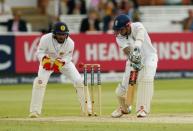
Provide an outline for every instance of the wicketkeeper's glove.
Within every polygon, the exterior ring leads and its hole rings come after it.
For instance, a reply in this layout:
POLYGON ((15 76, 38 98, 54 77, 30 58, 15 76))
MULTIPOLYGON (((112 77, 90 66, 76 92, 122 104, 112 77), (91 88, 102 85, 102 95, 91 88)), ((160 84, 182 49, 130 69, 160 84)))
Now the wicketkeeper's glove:
POLYGON ((55 73, 59 73, 62 67, 65 63, 65 62, 59 59, 56 59, 54 62, 53 67, 52 68, 55 73))
POLYGON ((50 57, 46 56, 45 55, 42 59, 42 65, 45 70, 52 70, 52 66, 50 57))

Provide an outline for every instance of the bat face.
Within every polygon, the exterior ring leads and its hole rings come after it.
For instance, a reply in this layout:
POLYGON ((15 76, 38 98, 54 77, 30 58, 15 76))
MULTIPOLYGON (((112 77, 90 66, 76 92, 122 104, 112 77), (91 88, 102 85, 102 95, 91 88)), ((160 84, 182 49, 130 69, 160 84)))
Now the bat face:
POLYGON ((138 75, 138 71, 133 69, 132 71, 131 69, 129 80, 128 88, 126 96, 126 102, 125 100, 127 107, 128 105, 128 110, 129 112, 129 107, 131 107, 133 103, 134 97, 135 87, 138 75))

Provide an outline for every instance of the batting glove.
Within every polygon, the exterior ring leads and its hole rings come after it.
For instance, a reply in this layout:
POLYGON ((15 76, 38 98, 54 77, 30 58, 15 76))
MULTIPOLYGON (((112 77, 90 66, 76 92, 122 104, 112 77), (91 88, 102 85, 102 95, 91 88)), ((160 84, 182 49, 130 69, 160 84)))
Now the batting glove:
POLYGON ((51 64, 52 66, 51 61, 50 57, 46 56, 45 55, 42 59, 42 65, 45 70, 52 70, 51 64))
POLYGON ((55 73, 59 73, 61 69, 65 63, 66 62, 59 60, 61 59, 56 59, 54 62, 53 67, 52 68, 55 73))
POLYGON ((142 59, 141 55, 140 50, 139 48, 135 47, 133 51, 130 53, 129 58, 129 59, 131 62, 136 64, 141 63, 141 59, 142 59))
POLYGON ((140 71, 144 66, 141 62, 139 63, 135 64, 137 63, 132 63, 129 65, 135 69, 135 70, 140 71))

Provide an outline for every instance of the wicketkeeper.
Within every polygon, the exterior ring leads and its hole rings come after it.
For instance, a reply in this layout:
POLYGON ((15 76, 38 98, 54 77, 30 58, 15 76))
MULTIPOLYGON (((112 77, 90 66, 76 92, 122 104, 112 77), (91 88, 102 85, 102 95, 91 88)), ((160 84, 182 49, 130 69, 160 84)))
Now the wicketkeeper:
MULTIPOLYGON (((59 22, 55 24, 55 25, 52 33, 49 33, 42 36, 37 50, 37 56, 40 62, 38 74, 33 83, 32 95, 30 109, 30 118, 34 118, 38 117, 41 113, 42 105, 45 92, 46 88, 49 78, 52 73, 61 73, 71 80, 76 90, 81 107, 81 108, 84 114, 85 106, 84 108, 85 100, 84 89, 83 80, 80 75, 75 66, 71 61, 74 48, 74 42, 69 36, 69 32, 68 28, 66 24, 61 22, 59 22)), ((90 98, 88 95, 88 112, 91 112, 91 107, 90 98)))
POLYGON ((113 28, 116 36, 116 40, 118 45, 128 57, 128 59, 126 63, 125 72, 123 76, 122 82, 120 83, 116 89, 116 93, 119 103, 120 106, 112 113, 112 117, 120 117, 124 114, 128 114, 131 110, 130 105, 126 105, 125 98, 126 92, 128 89, 128 85, 131 68, 134 68, 139 71, 138 75, 137 84, 137 96, 136 107, 137 117, 146 117, 147 115, 150 111, 150 104, 152 99, 153 93, 153 88, 154 78, 156 71, 158 59, 156 50, 153 46, 151 42, 150 38, 146 30, 142 24, 140 22, 132 23, 131 22, 128 16, 123 14, 118 16, 114 19, 114 24, 113 28))

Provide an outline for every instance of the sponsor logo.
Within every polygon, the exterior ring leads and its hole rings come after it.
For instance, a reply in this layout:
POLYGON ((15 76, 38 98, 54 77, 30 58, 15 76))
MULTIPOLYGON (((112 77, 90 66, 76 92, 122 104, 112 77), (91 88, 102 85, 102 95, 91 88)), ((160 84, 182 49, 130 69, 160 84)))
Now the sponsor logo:
POLYGON ((32 43, 29 43, 29 41, 25 41, 24 44, 24 52, 25 60, 28 62, 32 62, 33 60, 33 62, 37 61, 37 58, 35 54, 39 43, 39 39, 41 38, 38 37, 34 39, 32 43))
POLYGON ((153 42, 154 47, 156 48, 158 52, 159 60, 177 60, 181 59, 184 60, 188 60, 193 59, 193 42, 177 42, 173 41, 175 42, 153 42))
MULTIPOLYGON (((11 55, 11 50, 10 46, 6 45, 2 45, 4 44, 0 45, 0 52, 2 52, 6 54, 7 55, 11 55)), ((11 65, 11 60, 7 60, 3 62, 0 62, 0 70, 3 70, 8 69, 11 65)))
POLYGON ((86 46, 86 61, 110 61, 114 60, 117 61, 122 60, 126 60, 126 56, 124 54, 122 50, 121 52, 121 48, 120 48, 115 44, 117 43, 87 43, 86 46))

